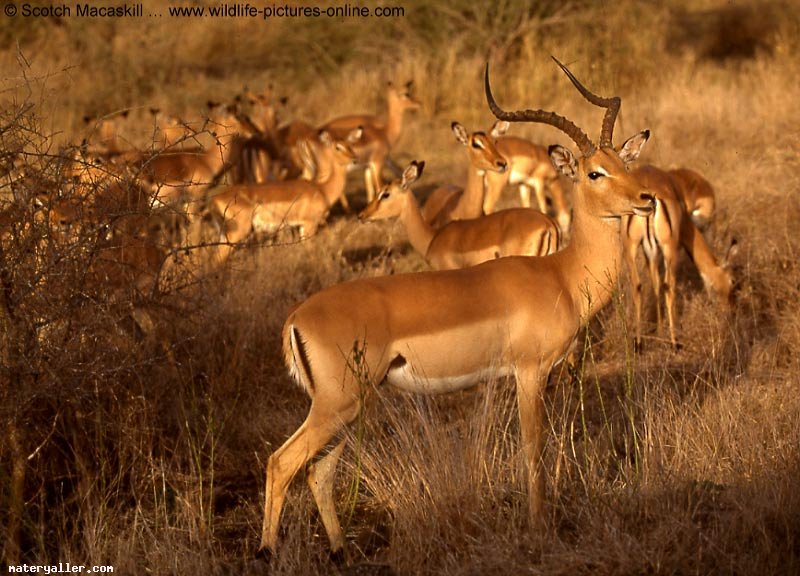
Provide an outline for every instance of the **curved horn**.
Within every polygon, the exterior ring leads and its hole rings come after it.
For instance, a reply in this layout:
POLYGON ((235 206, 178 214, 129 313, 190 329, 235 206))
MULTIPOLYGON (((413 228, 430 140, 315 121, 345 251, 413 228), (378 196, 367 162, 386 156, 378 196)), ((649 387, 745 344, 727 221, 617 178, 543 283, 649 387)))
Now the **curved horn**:
POLYGON ((620 97, 603 98, 589 91, 586 87, 582 85, 566 66, 553 56, 551 57, 567 76, 585 99, 594 105, 601 107, 606 108, 606 112, 603 121, 601 134, 599 143, 600 147, 613 147, 612 139, 615 122, 621 105, 621 101, 620 97))
POLYGON ((555 113, 539 109, 535 110, 530 109, 512 112, 508 112, 501 109, 492 95, 489 78, 489 64, 487 63, 485 70, 485 93, 490 110, 498 119, 513 122, 535 122, 548 124, 560 130, 569 136, 578 146, 583 156, 589 156, 595 151, 596 147, 584 131, 568 119, 555 113))

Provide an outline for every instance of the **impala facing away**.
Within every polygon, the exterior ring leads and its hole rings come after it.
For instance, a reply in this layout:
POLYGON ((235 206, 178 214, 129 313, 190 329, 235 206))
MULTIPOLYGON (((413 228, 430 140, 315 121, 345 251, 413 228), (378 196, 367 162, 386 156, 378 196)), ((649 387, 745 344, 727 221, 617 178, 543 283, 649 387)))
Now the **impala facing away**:
POLYGON ((712 185, 696 171, 686 168, 670 169, 669 174, 676 186, 688 215, 697 227, 702 231, 713 220, 715 211, 715 197, 712 185))
POLYGON ((485 190, 485 174, 492 172, 504 173, 507 169, 507 161, 495 147, 494 140, 481 131, 470 133, 459 122, 452 122, 451 128, 458 142, 466 148, 469 162, 469 167, 466 186, 462 189, 456 186, 444 186, 436 189, 428 197, 423 208, 423 218, 435 228, 439 228, 454 220, 476 218, 482 216, 485 190))
POLYGON ((325 124, 321 129, 329 131, 334 138, 345 138, 348 132, 358 127, 362 127, 364 131, 363 140, 353 147, 357 155, 359 164, 366 165, 365 182, 368 202, 372 201, 376 193, 383 186, 382 171, 391 150, 397 143, 401 137, 404 115, 407 110, 417 110, 421 104, 412 97, 410 92, 412 82, 409 81, 403 88, 395 87, 390 81, 386 89, 387 111, 385 120, 372 115, 352 115, 334 119, 325 124))
POLYGON ((497 121, 491 131, 497 149, 508 162, 508 170, 499 173, 490 171, 486 173, 486 188, 483 209, 486 214, 491 214, 503 190, 508 185, 519 185, 521 205, 526 208, 531 207, 531 189, 533 189, 539 210, 543 213, 548 213, 545 189, 549 190, 554 212, 562 232, 568 233, 571 215, 564 196, 564 191, 557 172, 551 161, 546 147, 535 144, 526 139, 505 135, 510 123, 503 121, 497 121))
POLYGON ((358 217, 363 220, 385 219, 399 216, 406 229, 409 241, 434 270, 449 270, 471 266, 497 258, 513 255, 544 256, 555 252, 559 246, 559 232, 556 223, 546 215, 535 210, 520 208, 500 211, 490 215, 472 219, 453 221, 436 230, 423 220, 420 207, 410 187, 420 176, 425 163, 412 162, 404 172, 402 178, 384 187, 376 199, 366 207, 358 217))
POLYGON ((344 540, 333 500, 334 472, 345 442, 336 435, 357 417, 372 387, 384 382, 412 392, 437 393, 459 390, 494 376, 515 375, 523 451, 527 459, 530 517, 539 518, 543 503, 543 389, 551 367, 562 359, 579 330, 612 298, 621 252, 620 216, 635 213, 645 215, 653 211, 653 198, 627 170, 627 165, 636 159, 650 134, 647 130, 631 137, 618 151, 612 148, 612 133, 620 102, 618 98, 601 99, 587 90, 559 63, 578 90, 593 104, 607 108, 598 147, 568 119, 542 110, 509 113, 501 110, 492 97, 486 72, 486 95, 492 112, 502 120, 543 122, 563 131, 575 141, 582 154, 577 158, 561 145, 550 148, 554 163, 575 180, 573 239, 566 249, 546 257, 506 257, 464 269, 362 279, 336 285, 315 294, 290 312, 282 334, 285 359, 290 373, 311 397, 311 408, 301 427, 270 457, 267 466, 265 504, 261 549, 266 555, 276 550, 280 515, 290 481, 301 468, 333 441, 334 448, 308 468, 308 482, 334 552, 343 550, 344 540), (353 370, 354 361, 365 369, 353 370), (356 374, 369 374, 362 382, 356 374))
POLYGON ((679 348, 675 324, 675 305, 678 262, 680 246, 684 247, 692 258, 708 291, 714 293, 723 308, 729 307, 733 283, 730 272, 718 263, 710 248, 695 224, 694 219, 706 224, 713 215, 713 189, 698 173, 687 170, 667 172, 646 164, 633 171, 635 177, 654 193, 656 204, 654 212, 646 217, 626 216, 623 221, 624 248, 633 290, 635 321, 635 348, 641 349, 642 286, 636 262, 639 245, 643 248, 648 265, 656 302, 657 326, 660 331, 662 323, 660 295, 663 284, 670 341, 674 349, 679 348), (660 262, 663 255, 665 279, 661 280, 660 262))

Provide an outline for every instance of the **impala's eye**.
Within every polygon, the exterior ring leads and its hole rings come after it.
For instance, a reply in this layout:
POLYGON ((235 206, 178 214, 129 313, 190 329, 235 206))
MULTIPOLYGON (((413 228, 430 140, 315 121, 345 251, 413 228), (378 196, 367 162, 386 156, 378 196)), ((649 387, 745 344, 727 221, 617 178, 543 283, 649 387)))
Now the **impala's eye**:
POLYGON ((389 191, 385 191, 381 193, 379 199, 381 200, 385 200, 389 198, 390 197, 390 193, 389 191))
POLYGON ((596 180, 604 176, 604 174, 600 172, 596 171, 593 171, 588 173, 588 178, 591 180, 596 180))
POLYGON ((473 140, 472 143, 472 147, 478 149, 483 149, 483 145, 477 140, 473 140))

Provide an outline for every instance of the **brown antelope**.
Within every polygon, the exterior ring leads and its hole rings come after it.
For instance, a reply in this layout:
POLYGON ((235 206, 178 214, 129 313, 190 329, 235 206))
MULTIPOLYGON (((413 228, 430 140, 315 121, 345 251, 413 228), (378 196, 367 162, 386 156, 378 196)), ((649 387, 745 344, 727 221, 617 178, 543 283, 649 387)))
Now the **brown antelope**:
MULTIPOLYGON (((162 204, 172 204, 181 199, 187 199, 191 202, 195 202, 202 197, 217 177, 229 167, 240 154, 243 141, 249 134, 242 135, 244 129, 233 113, 228 110, 215 112, 213 117, 209 121, 214 142, 205 149, 196 150, 162 151, 148 157, 141 155, 138 161, 134 162, 142 179, 150 183, 155 192, 155 200, 162 204)), ((195 209, 190 205, 190 212, 195 209)))
POLYGON ((510 123, 497 120, 490 133, 495 139, 496 148, 508 162, 508 169, 503 172, 486 171, 486 188, 483 207, 484 213, 491 214, 503 190, 508 185, 518 185, 519 189, 521 205, 526 208, 531 207, 531 189, 533 190, 539 210, 544 213, 548 213, 545 189, 549 191, 555 215, 562 232, 568 232, 571 215, 565 199, 564 191, 558 174, 551 162, 546 147, 534 143, 522 138, 505 135, 510 123))
MULTIPOLYGON (((160 150, 178 147, 183 148, 183 143, 193 135, 193 131, 187 124, 176 117, 165 113, 157 108, 150 108, 149 111, 152 117, 153 127, 153 136, 152 140, 155 149, 160 150)), ((194 149, 194 144, 190 144, 186 146, 194 149)))
POLYGON ((412 162, 405 170, 400 180, 396 180, 384 187, 376 199, 365 208, 358 217, 363 220, 385 219, 399 216, 405 227, 410 243, 435 270, 449 270, 471 266, 497 258, 513 255, 545 256, 556 251, 559 245, 559 234, 557 224, 543 213, 529 209, 510 209, 474 219, 453 221, 436 230, 423 220, 420 207, 410 187, 420 176, 425 163, 412 162))
POLYGON ((364 133, 363 140, 353 147, 357 155, 359 164, 365 165, 365 184, 368 202, 373 200, 376 193, 383 186, 382 171, 391 150, 398 142, 402 133, 404 115, 407 110, 416 110, 422 105, 410 95, 411 84, 410 80, 403 88, 396 87, 390 82, 386 88, 387 110, 385 120, 372 115, 355 115, 340 117, 328 122, 321 128, 330 132, 333 137, 344 138, 351 130, 362 126, 364 133))
MULTIPOLYGON (((355 161, 356 156, 351 147, 351 142, 357 142, 361 136, 361 129, 357 128, 349 133, 346 141, 334 140, 328 132, 322 131, 318 137, 321 147, 321 162, 331 167, 324 174, 320 173, 315 181, 309 181, 301 179, 252 185, 231 185, 222 192, 209 198, 213 210, 227 219, 234 219, 240 234, 246 229, 245 221, 249 218, 253 231, 257 233, 274 233, 283 227, 296 226, 300 228, 300 238, 306 238, 315 234, 319 225, 324 221, 331 207, 344 192, 348 167, 355 161)), ((307 162, 313 162, 313 152, 307 147, 307 162)))
POLYGON ((274 134, 278 127, 276 109, 272 102, 272 86, 260 93, 253 92, 246 87, 241 95, 236 97, 236 102, 245 104, 247 113, 260 133, 265 134, 274 134))
POLYGON ((509 257, 458 270, 426 272, 355 280, 324 289, 291 310, 282 333, 285 360, 290 373, 311 397, 311 408, 301 427, 268 459, 261 549, 267 556, 276 550, 280 516, 289 483, 298 471, 332 442, 335 447, 308 468, 308 482, 334 552, 343 550, 344 540, 333 500, 334 472, 345 443, 337 434, 357 417, 372 388, 383 382, 417 393, 441 393, 463 389, 493 376, 515 375, 523 452, 526 456, 530 517, 540 518, 543 504, 543 392, 550 369, 563 358, 580 328, 610 301, 618 277, 622 246, 620 217, 632 213, 647 215, 653 210, 653 198, 626 169, 635 160, 650 134, 647 130, 633 136, 617 150, 612 147, 612 133, 620 102, 618 98, 603 99, 586 90, 560 62, 563 71, 589 102, 607 108, 598 147, 572 121, 542 109, 505 113, 492 98, 486 69, 485 92, 491 111, 502 120, 546 123, 570 135, 581 151, 580 158, 562 146, 552 146, 550 152, 556 166, 575 180, 572 242, 564 249, 547 257, 509 257))
POLYGON ((656 300, 657 326, 660 331, 662 323, 660 294, 663 286, 670 341, 674 349, 679 348, 675 323, 675 307, 677 276, 680 245, 684 247, 692 258, 708 291, 715 294, 723 308, 729 307, 733 284, 730 273, 725 267, 720 265, 691 217, 695 212, 704 219, 710 218, 713 210, 713 195, 709 203, 705 186, 699 187, 699 193, 692 191, 698 183, 699 174, 682 172, 676 177, 673 172, 667 172, 646 164, 634 170, 633 174, 645 186, 652 191, 656 199, 654 212, 646 217, 628 215, 623 220, 624 250, 632 283, 635 319, 635 348, 641 349, 642 286, 636 262, 639 245, 643 247, 656 300), (660 266, 663 257, 664 277, 662 282, 660 266))
POLYGON ((132 146, 125 138, 122 133, 122 125, 127 119, 129 115, 129 109, 118 113, 114 113, 97 119, 87 116, 83 117, 84 122, 90 129, 90 133, 86 141, 88 149, 95 154, 99 154, 110 156, 122 153, 131 150, 132 146))
POLYGON ((444 186, 436 189, 428 197, 423 208, 423 218, 436 229, 454 220, 477 218, 483 215, 483 205, 485 190, 485 173, 490 172, 504 173, 508 165, 506 160, 495 147, 493 139, 482 132, 469 133, 459 122, 452 122, 451 128, 458 142, 466 148, 469 163, 469 167, 466 186, 462 189, 455 186, 444 186))
POLYGON ((670 169, 669 173, 676 185, 687 213, 696 226, 702 230, 713 220, 715 209, 715 197, 712 185, 696 171, 686 168, 670 169))

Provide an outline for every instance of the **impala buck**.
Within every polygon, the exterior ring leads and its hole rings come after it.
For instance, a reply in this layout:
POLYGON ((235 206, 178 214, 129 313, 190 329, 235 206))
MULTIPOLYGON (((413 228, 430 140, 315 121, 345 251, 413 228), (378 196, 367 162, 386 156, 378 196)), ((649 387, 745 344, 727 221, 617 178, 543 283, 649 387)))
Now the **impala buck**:
POLYGON ((733 284, 730 272, 718 262, 696 225, 695 221, 706 223, 713 215, 713 192, 710 185, 697 173, 685 170, 667 172, 646 164, 636 169, 633 174, 655 194, 656 202, 654 213, 646 217, 626 216, 623 222, 624 250, 631 279, 635 318, 635 349, 641 349, 642 286, 636 262, 639 246, 642 246, 648 266, 653 290, 655 294, 657 325, 659 332, 662 325, 661 292, 663 287, 670 342, 674 350, 679 348, 675 323, 675 306, 679 250, 681 245, 686 249, 699 271, 708 292, 715 294, 720 304, 725 308, 729 307, 733 284), (663 257, 664 273, 661 279, 661 261, 663 257))
POLYGON ((462 189, 456 186, 444 186, 436 189, 428 197, 423 208, 423 218, 435 228, 439 228, 454 220, 477 218, 483 215, 483 206, 485 190, 485 175, 489 172, 504 173, 507 169, 507 161, 496 148, 494 140, 481 131, 470 133, 459 122, 452 122, 451 128, 458 142, 465 147, 468 156, 469 166, 466 186, 462 189))
POLYGON ((543 213, 548 214, 548 208, 545 190, 549 191, 553 209, 561 231, 567 233, 569 229, 571 214, 565 199, 564 191, 558 173, 550 160, 547 148, 522 138, 505 135, 510 123, 497 120, 490 133, 495 139, 495 146, 507 161, 509 167, 503 172, 487 171, 486 176, 486 185, 483 209, 486 214, 491 214, 504 188, 509 185, 518 185, 519 189, 521 205, 526 208, 531 207, 531 189, 533 190, 539 210, 543 213))
POLYGON ((334 448, 308 468, 308 482, 334 552, 342 551, 344 540, 333 501, 334 472, 345 443, 337 434, 358 416, 367 392, 382 382, 413 392, 438 393, 460 390, 494 376, 515 375, 523 452, 527 458, 530 515, 538 519, 543 507, 543 390, 551 367, 562 359, 579 330, 612 298, 622 246, 620 216, 635 213, 645 215, 653 211, 653 198, 627 170, 649 137, 648 130, 635 135, 616 150, 612 146, 612 132, 621 100, 601 98, 588 91, 559 63, 574 85, 589 102, 607 108, 598 147, 574 123, 554 113, 538 110, 505 113, 493 100, 486 70, 485 91, 492 112, 502 120, 546 123, 568 134, 582 151, 579 158, 560 145, 550 148, 554 163, 575 180, 573 239, 568 248, 547 257, 507 257, 464 269, 362 279, 336 285, 315 294, 290 312, 282 333, 285 360, 290 373, 311 397, 311 409, 299 429, 270 457, 267 465, 264 519, 260 549, 268 556, 276 550, 280 515, 290 481, 302 467, 333 442, 334 448), (356 359, 362 364, 368 380, 362 382, 352 368, 356 359))
POLYGON ((386 119, 381 119, 373 115, 354 115, 337 118, 326 123, 322 128, 335 137, 344 138, 348 132, 358 127, 363 127, 364 135, 360 142, 353 147, 358 157, 358 163, 366 166, 365 175, 365 183, 368 203, 373 200, 377 191, 383 186, 382 171, 387 162, 390 151, 398 142, 402 133, 405 111, 419 109, 420 103, 411 96, 411 82, 409 81, 403 88, 395 87, 392 83, 388 83, 386 92, 387 106, 386 119))
POLYGON ((378 196, 359 216, 361 220, 374 220, 385 219, 399 216, 405 227, 410 243, 435 270, 449 270, 471 266, 497 258, 513 255, 545 256, 556 251, 559 246, 559 232, 556 223, 546 215, 535 210, 520 208, 500 211, 490 215, 473 219, 453 221, 437 230, 424 221, 420 207, 410 187, 420 176, 425 163, 412 162, 403 173, 402 179, 394 181, 385 187, 378 196))
POLYGON ((241 240, 249 233, 248 219, 255 233, 274 233, 283 227, 294 226, 299 227, 301 240, 314 235, 318 227, 325 219, 331 207, 343 194, 346 183, 347 169, 357 158, 351 147, 351 142, 357 142, 361 136, 361 129, 357 128, 349 133, 346 141, 334 140, 328 132, 323 131, 317 136, 320 144, 318 160, 310 145, 303 147, 307 163, 321 163, 330 167, 326 172, 317 171, 317 179, 311 182, 303 179, 250 185, 246 184, 229 186, 222 192, 211 197, 209 201, 213 210, 222 215, 226 221, 234 221, 241 240))

